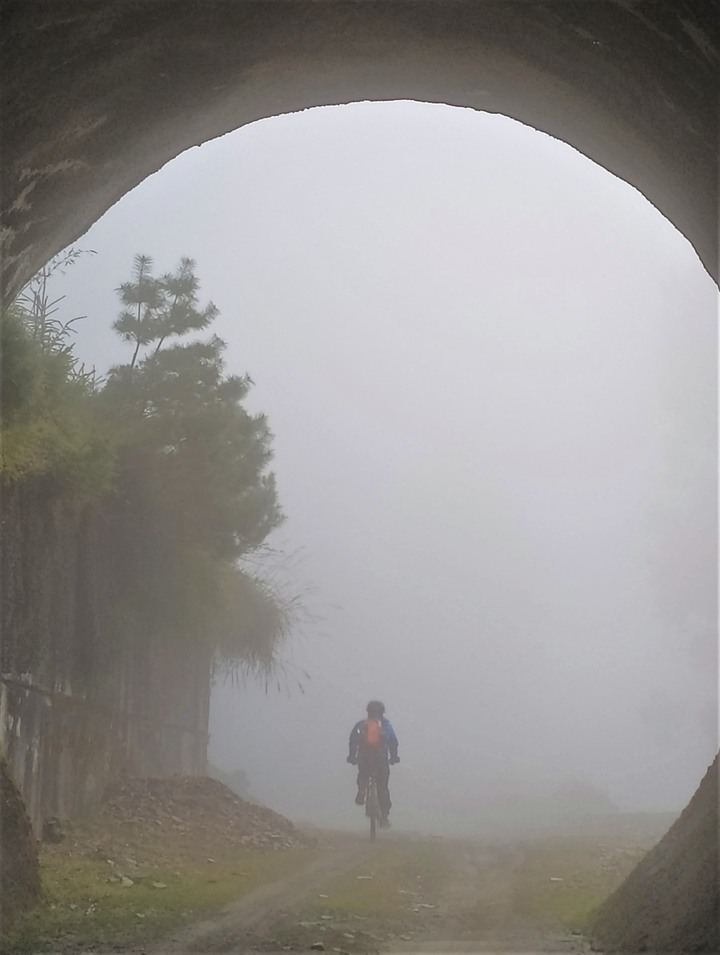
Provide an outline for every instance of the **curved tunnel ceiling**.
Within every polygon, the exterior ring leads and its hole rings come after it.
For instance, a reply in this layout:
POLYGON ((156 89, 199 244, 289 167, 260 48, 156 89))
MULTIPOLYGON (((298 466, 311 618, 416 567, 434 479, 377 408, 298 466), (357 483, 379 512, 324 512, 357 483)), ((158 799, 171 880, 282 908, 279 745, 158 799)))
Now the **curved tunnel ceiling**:
POLYGON ((414 99, 501 113, 560 138, 640 190, 691 241, 708 271, 717 278, 717 82, 719 50, 717 0, 567 0, 543 3, 532 0, 392 0, 297 0, 293 2, 224 0, 2 0, 3 231, 4 295, 9 298, 48 258, 75 240, 120 197, 181 152, 258 119, 309 107, 365 100, 414 99))

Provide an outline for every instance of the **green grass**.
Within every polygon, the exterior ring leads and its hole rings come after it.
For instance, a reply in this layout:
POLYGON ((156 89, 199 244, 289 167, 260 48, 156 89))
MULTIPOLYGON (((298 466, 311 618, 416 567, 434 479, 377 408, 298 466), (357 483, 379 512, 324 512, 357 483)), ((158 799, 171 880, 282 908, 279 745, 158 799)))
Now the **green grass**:
POLYGON ((308 849, 289 849, 280 851, 245 851, 210 862, 183 861, 166 868, 140 867, 137 875, 120 866, 113 867, 105 860, 57 855, 46 853, 41 858, 43 900, 20 918, 3 939, 2 953, 39 952, 53 947, 82 946, 137 943, 155 937, 203 913, 218 909, 260 885, 278 879, 302 865, 311 855, 308 849), (119 870, 133 880, 134 885, 125 887, 117 881, 107 881, 119 870))
POLYGON ((527 845, 524 861, 514 874, 513 908, 516 913, 568 931, 583 933, 587 931, 597 907, 613 892, 645 854, 647 846, 635 846, 622 849, 607 849, 609 844, 569 837, 539 840, 527 845))

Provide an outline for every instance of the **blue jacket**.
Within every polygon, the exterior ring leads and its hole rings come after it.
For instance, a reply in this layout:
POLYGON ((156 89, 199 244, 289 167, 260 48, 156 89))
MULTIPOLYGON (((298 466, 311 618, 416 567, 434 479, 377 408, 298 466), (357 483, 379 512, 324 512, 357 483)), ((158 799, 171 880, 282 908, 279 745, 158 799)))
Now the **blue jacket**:
MULTIPOLYGON (((380 722, 381 723, 379 755, 381 759, 397 758, 398 744, 398 740, 394 730, 390 722, 387 718, 383 717, 380 722)), ((362 719, 356 723, 351 732, 349 740, 349 758, 354 761, 357 758, 364 728, 366 723, 366 719, 362 719)))

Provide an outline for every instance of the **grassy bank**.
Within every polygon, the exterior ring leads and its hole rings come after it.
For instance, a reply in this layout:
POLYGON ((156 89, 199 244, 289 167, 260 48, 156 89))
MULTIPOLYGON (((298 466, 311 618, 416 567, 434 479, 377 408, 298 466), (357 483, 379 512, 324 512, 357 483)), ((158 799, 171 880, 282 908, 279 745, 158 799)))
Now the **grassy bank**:
POLYGON ((25 953, 74 948, 141 943, 173 929, 205 913, 215 911, 261 885, 272 882, 293 871, 309 859, 312 849, 294 848, 274 851, 250 850, 212 857, 182 857, 157 863, 128 856, 114 858, 74 856, 44 850, 41 859, 43 900, 24 914, 7 932, 2 944, 2 953, 25 953))

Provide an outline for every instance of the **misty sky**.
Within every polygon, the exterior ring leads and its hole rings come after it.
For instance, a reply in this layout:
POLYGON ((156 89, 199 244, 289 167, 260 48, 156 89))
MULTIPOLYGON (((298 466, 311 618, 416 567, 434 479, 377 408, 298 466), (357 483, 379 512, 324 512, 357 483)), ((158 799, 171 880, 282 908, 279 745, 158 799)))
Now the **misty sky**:
POLYGON ((255 379, 249 407, 266 412, 275 436, 275 469, 287 521, 271 542, 288 556, 276 562, 289 590, 306 593, 307 620, 287 653, 281 693, 218 686, 213 698, 210 757, 225 769, 245 768, 255 796, 296 818, 357 826, 352 770, 344 763, 348 732, 371 696, 384 699, 401 741, 401 763, 392 776, 398 826, 423 814, 483 808, 495 793, 548 793, 571 777, 600 786, 623 808, 676 809, 686 803, 717 749, 716 479, 717 471, 717 292, 689 244, 641 195, 566 145, 503 117, 415 103, 362 104, 314 110, 259 122, 181 156, 116 205, 76 246, 97 251, 72 267, 62 287, 67 314, 84 314, 77 351, 101 370, 129 355, 109 329, 120 308, 113 290, 130 275, 134 253, 151 254, 159 272, 174 268, 182 254, 197 259, 202 301, 212 299, 222 311, 215 330, 228 342, 228 369, 255 379))

